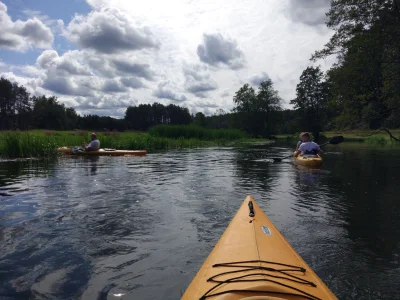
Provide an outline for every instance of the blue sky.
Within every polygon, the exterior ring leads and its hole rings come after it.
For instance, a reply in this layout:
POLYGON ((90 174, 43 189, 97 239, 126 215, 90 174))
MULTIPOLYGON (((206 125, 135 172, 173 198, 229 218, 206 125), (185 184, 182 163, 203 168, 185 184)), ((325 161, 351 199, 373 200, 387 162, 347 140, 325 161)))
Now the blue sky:
MULTIPOLYGON (((61 19, 66 24, 70 22, 76 13, 81 14, 86 14, 90 12, 91 8, 85 0, 32 0, 28 1, 16 0, 4 0, 2 1, 7 7, 9 16, 14 20, 20 19, 25 21, 39 13, 39 14, 48 16, 50 20, 54 20, 61 19)), ((7 63, 17 65, 34 64, 41 51, 40 49, 32 49, 32 51, 21 53, 0 48, 0 58, 7 63)), ((75 47, 69 43, 65 38, 55 35, 54 45, 60 53, 64 52, 75 47)))
MULTIPOLYGON (((165 104, 172 103, 187 107, 194 113, 198 111, 210 114, 221 108, 227 111, 233 107, 232 96, 244 83, 251 83, 255 88, 262 79, 271 78, 284 101, 284 107, 289 107, 289 101, 295 97, 295 88, 302 71, 311 64, 309 58, 314 51, 322 48, 333 34, 324 24, 324 17, 329 7, 330 0, 229 0, 221 1, 199 0, 155 0, 139 1, 117 0, 0 0, 0 25, 4 28, 0 33, 0 75, 23 84, 34 95, 55 95, 68 106, 73 106, 80 113, 97 113, 103 115, 122 116, 128 105, 158 102, 165 104)), ((328 68, 334 60, 317 62, 324 68, 328 68)))

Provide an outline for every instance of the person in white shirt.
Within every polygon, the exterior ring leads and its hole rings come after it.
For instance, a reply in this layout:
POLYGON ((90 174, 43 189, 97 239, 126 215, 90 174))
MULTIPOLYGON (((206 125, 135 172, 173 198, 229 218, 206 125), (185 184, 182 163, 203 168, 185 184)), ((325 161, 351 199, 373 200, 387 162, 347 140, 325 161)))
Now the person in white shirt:
POLYGON ((319 155, 322 153, 320 148, 319 145, 314 142, 310 141, 310 134, 307 132, 305 132, 300 135, 302 142, 298 147, 294 155, 296 157, 300 155, 315 155, 319 155))
POLYGON ((85 141, 83 144, 85 148, 85 151, 96 151, 100 149, 100 142, 97 138, 97 135, 94 133, 92 133, 91 136, 91 141, 88 145, 85 141))

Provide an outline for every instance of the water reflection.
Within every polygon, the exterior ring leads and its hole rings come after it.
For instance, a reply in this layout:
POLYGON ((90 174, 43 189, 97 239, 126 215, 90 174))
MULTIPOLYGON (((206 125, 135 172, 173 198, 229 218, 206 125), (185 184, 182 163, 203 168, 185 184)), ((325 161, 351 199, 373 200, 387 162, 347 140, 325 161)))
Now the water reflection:
POLYGON ((0 299, 112 299, 114 294, 125 294, 122 299, 178 299, 219 238, 247 194, 252 194, 264 210, 293 246, 337 295, 341 299, 389 299, 396 295, 399 280, 400 232, 400 212, 398 176, 400 152, 343 145, 329 148, 324 158, 324 166, 320 169, 308 169, 294 165, 290 159, 277 163, 270 160, 269 156, 288 155, 292 150, 284 146, 259 146, 251 148, 217 148, 163 152, 141 158, 123 157, 82 157, 64 158, 51 162, 37 161, 0 163, 0 192, 8 195, 0 197, 0 299))

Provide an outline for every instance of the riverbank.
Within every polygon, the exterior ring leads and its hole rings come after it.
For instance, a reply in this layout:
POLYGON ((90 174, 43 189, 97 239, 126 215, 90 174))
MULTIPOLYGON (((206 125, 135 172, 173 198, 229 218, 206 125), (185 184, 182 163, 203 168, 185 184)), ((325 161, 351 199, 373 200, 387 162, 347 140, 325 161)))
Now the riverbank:
MULTIPOLYGON (((400 143, 391 138, 389 134, 384 131, 362 130, 352 130, 350 131, 330 131, 321 133, 321 139, 323 140, 332 138, 334 136, 343 136, 345 139, 345 141, 360 142, 364 142, 374 144, 391 144, 393 143, 400 144, 400 143)), ((291 135, 280 135, 274 136, 278 139, 295 140, 299 140, 298 133, 291 135)), ((390 133, 396 138, 400 139, 400 129, 389 129, 390 133)))
MULTIPOLYGON (((163 150, 183 148, 191 148, 217 146, 238 146, 250 143, 258 143, 262 140, 256 139, 248 138, 245 133, 235 130, 210 130, 188 126, 172 126, 167 129, 161 125, 159 129, 156 128, 148 132, 102 132, 98 133, 98 137, 101 142, 101 148, 114 148, 124 150, 146 150, 150 153, 159 150, 163 150)), ((53 157, 58 155, 57 148, 63 146, 77 146, 90 141, 90 131, 79 130, 71 131, 29 130, 31 131, 6 131, 0 132, 0 157, 11 158, 44 157, 53 157)))

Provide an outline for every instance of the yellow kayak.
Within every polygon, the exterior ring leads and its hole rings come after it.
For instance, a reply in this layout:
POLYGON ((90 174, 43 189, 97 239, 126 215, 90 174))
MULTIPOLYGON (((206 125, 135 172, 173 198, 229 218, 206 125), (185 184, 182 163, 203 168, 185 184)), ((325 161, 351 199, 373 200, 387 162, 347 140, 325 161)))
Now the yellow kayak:
POLYGON ((323 161, 321 156, 317 155, 307 155, 301 156, 299 155, 298 157, 294 157, 294 159, 297 164, 312 167, 318 167, 322 165, 323 161))
POLYGON ((263 212, 251 196, 248 196, 216 245, 185 292, 181 299, 185 300, 204 299, 227 300, 261 300, 310 299, 314 300, 323 299, 338 299, 290 245, 263 212))
POLYGON ((60 153, 71 155, 93 156, 123 156, 127 155, 134 156, 144 156, 148 153, 147 152, 146 150, 126 150, 104 149, 100 149, 97 151, 78 151, 74 153, 72 149, 72 147, 61 147, 56 150, 60 153))

